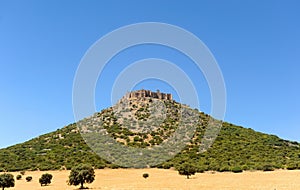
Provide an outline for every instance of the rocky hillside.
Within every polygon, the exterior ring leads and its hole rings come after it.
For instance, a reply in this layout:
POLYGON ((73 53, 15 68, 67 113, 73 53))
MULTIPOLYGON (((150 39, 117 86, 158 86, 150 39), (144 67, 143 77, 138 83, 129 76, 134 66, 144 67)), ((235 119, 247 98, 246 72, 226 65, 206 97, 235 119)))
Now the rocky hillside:
MULTIPOLYGON (((181 123, 190 113, 181 111, 182 109, 193 110, 173 100, 159 100, 149 97, 140 97, 142 98, 128 99, 124 104, 124 99, 114 106, 97 113, 90 117, 82 120, 76 124, 71 124, 56 131, 40 136, 29 141, 6 148, 0 150, 0 171, 35 170, 69 169, 79 163, 89 163, 98 168, 102 168, 106 167, 115 168, 120 167, 105 160, 107 157, 100 158, 91 148, 95 149, 94 145, 95 141, 90 141, 89 137, 92 131, 98 133, 105 131, 105 135, 114 140, 117 145, 147 150, 153 149, 157 146, 169 140, 172 136, 179 128, 181 123), (97 129, 101 124, 101 130, 97 129), (85 141, 88 140, 89 147, 85 141)), ((166 168, 175 167, 185 162, 190 162, 197 168, 198 172, 209 170, 222 171, 233 171, 237 169, 246 170, 271 170, 279 168, 290 169, 300 169, 300 148, 299 143, 281 139, 276 136, 265 134, 249 129, 223 122, 222 127, 216 139, 212 145, 207 151, 201 152, 201 143, 209 121, 216 121, 205 113, 194 110, 193 111, 200 122, 195 123, 195 130, 191 137, 181 150, 162 163, 151 165, 151 167, 159 167, 166 168)), ((132 167, 126 164, 121 166, 123 167, 132 167)))

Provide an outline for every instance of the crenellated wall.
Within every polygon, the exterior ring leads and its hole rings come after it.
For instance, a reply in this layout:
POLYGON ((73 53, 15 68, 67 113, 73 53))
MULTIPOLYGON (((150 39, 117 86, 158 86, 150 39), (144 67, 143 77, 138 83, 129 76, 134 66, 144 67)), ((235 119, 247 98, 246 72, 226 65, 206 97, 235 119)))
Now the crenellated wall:
POLYGON ((158 99, 167 100, 172 100, 172 94, 165 93, 161 93, 158 89, 157 92, 153 92, 149 90, 146 90, 142 89, 144 90, 139 90, 131 92, 128 92, 123 98, 131 99, 132 98, 141 98, 150 97, 158 99))

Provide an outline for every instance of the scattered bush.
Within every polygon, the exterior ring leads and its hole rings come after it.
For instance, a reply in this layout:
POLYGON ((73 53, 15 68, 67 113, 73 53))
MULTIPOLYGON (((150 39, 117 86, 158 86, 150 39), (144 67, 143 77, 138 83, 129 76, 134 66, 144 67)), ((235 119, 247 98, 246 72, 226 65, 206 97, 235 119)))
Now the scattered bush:
POLYGON ((235 167, 234 167, 230 170, 235 173, 240 173, 244 171, 239 167, 237 166, 235 167))
POLYGON ((217 171, 222 172, 230 171, 229 167, 228 166, 224 166, 222 167, 217 171))
POLYGON ((120 168, 120 166, 113 164, 111 164, 110 167, 112 169, 116 169, 120 168))
POLYGON ((200 173, 204 173, 205 169, 200 167, 196 169, 198 170, 195 172, 200 173))
POLYGON ((145 173, 142 175, 145 179, 149 177, 149 174, 147 173, 145 173))
POLYGON ((248 165, 243 165, 242 168, 243 171, 248 170, 250 169, 248 165))
POLYGON ((4 173, 5 174, 1 174, 0 177, 0 187, 4 190, 4 188, 14 187, 15 186, 15 182, 14 177, 12 174, 4 173))
POLYGON ((274 167, 271 165, 264 165, 262 169, 264 170, 262 171, 274 171, 274 167))
POLYGON ((288 170, 294 170, 298 168, 297 164, 289 164, 287 167, 288 170))
POLYGON ((27 182, 30 182, 32 180, 32 176, 28 176, 25 178, 27 182))
POLYGON ((23 177, 21 175, 17 175, 16 178, 18 180, 19 180, 23 177))
POLYGON ((53 175, 46 173, 42 175, 40 179, 39 177, 39 182, 41 185, 41 186, 45 185, 45 186, 51 183, 52 177, 52 176, 53 175))
MULTIPOLYGON (((187 160, 196 167, 196 172, 201 172, 210 170, 221 171, 232 171, 233 166, 239 166, 243 171, 250 170, 264 170, 264 165, 271 163, 274 169, 280 168, 289 169, 300 169, 300 162, 299 143, 282 140, 277 137, 257 132, 251 129, 246 129, 229 123, 223 122, 220 132, 211 149, 200 154, 196 151, 207 148, 199 146, 202 142, 204 133, 209 122, 213 123, 216 121, 207 114, 201 112, 199 115, 199 124, 196 128, 195 135, 188 146, 173 158, 163 163, 159 167, 166 168, 180 165, 187 160)), ((34 139, 24 144, 16 145, 0 151, 0 159, 1 161, 0 172, 26 170, 20 172, 24 181, 26 176, 25 171, 34 170, 54 170, 65 166, 66 169, 70 169, 84 160, 86 164, 91 164, 96 168, 110 167, 111 168, 117 168, 119 167, 99 158, 85 143, 77 129, 76 124, 72 124, 68 126, 53 132, 34 139), (18 160, 20 151, 22 154, 22 159, 18 160), (43 142, 47 139, 47 144, 43 142), (43 155, 42 157, 37 155, 43 155)), ((174 132, 180 123, 178 117, 181 109, 181 105, 174 102, 165 101, 166 117, 158 131, 151 131, 150 136, 143 133, 135 133, 119 125, 111 108, 98 113, 94 116, 104 119, 104 128, 115 128, 110 135, 118 137, 128 143, 135 143, 129 146, 140 148, 159 144, 174 132), (134 142, 135 136, 140 138, 134 142)), ((132 105, 136 104, 133 101, 132 105)), ((143 113, 146 113, 144 109, 143 113)), ((160 124, 154 125, 159 126, 160 124)))

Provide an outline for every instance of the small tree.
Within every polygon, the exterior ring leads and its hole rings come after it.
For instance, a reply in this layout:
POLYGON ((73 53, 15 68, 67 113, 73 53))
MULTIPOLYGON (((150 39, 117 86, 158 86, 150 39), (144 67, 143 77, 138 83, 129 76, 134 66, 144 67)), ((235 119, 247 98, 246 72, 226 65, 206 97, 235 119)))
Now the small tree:
POLYGON ((16 176, 16 179, 19 180, 23 177, 19 174, 19 175, 16 176))
POLYGON ((144 173, 143 176, 145 179, 149 177, 149 174, 148 173, 144 173))
POLYGON ((187 177, 188 180, 189 178, 189 176, 194 175, 196 172, 196 168, 190 163, 185 162, 184 164, 178 166, 177 169, 180 175, 186 175, 187 177))
POLYGON ((15 186, 15 182, 14 177, 12 174, 3 173, 5 174, 1 174, 0 177, 0 188, 2 188, 2 190, 4 190, 4 188, 14 187, 15 186))
POLYGON ((95 177, 94 169, 89 165, 85 165, 81 164, 71 169, 71 171, 69 177, 68 185, 72 185, 76 186, 80 184, 80 189, 81 189, 85 188, 83 186, 84 183, 91 183, 94 181, 95 177))
POLYGON ((25 175, 25 171, 21 171, 20 173, 21 175, 25 175))
POLYGON ((25 178, 27 182, 30 182, 32 180, 32 176, 28 176, 25 178))
POLYGON ((39 182, 41 185, 41 186, 45 185, 45 186, 51 183, 52 177, 52 176, 53 175, 46 173, 42 175, 40 179, 39 177, 39 182))

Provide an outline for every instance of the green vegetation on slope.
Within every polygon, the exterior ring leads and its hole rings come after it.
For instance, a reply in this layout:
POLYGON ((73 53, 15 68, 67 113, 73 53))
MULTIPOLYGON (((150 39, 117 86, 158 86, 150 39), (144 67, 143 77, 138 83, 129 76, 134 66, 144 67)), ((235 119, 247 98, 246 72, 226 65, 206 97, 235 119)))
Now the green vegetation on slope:
POLYGON ((88 163, 93 163, 94 167, 100 168, 109 165, 105 161, 101 159, 95 154, 92 151, 86 144, 79 133, 77 129, 75 123, 65 127, 54 132, 49 133, 38 137, 24 143, 19 144, 0 150, 0 170, 5 171, 38 170, 46 170, 71 169, 73 166, 83 162, 88 163))
MULTIPOLYGON (((264 170, 268 171, 279 168, 294 169, 300 169, 300 147, 298 143, 280 139, 277 136, 265 134, 224 122, 220 132, 212 147, 203 153, 199 153, 199 147, 208 121, 212 119, 209 115, 199 112, 199 117, 200 121, 195 134, 188 146, 173 158, 155 167, 164 168, 177 167, 187 162, 191 164, 196 168, 197 172, 202 172, 208 170, 221 171, 264 170)), ((100 158, 89 148, 81 136, 75 124, 71 124, 59 130, 40 136, 29 141, 6 148, 0 150, 0 171, 42 170, 70 169, 74 166, 83 163, 90 164, 96 168, 101 168, 106 167, 115 168, 119 167, 100 158)), ((173 133, 178 123, 178 115, 181 104, 171 101, 163 100, 167 110, 167 116, 164 122, 159 125, 154 131, 147 133, 143 131, 137 131, 133 132, 118 124, 117 120, 113 113, 111 108, 104 110, 100 113, 96 113, 93 117, 102 117, 105 128, 113 138, 120 143, 128 146, 145 148, 159 144, 173 133)), ((128 108, 138 117, 143 120, 149 116, 149 111, 147 105, 143 109, 135 102, 131 102, 132 107, 128 108)))

